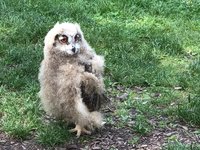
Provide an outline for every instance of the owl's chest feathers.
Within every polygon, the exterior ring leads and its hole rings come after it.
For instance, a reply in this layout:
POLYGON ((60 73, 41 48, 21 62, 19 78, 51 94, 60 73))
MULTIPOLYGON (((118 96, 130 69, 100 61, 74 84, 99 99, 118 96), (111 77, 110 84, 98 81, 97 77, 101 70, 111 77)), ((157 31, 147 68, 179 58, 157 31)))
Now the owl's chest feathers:
MULTIPOLYGON (((81 70, 84 70, 78 67, 80 67, 76 59, 77 58, 69 58, 71 59, 64 57, 51 57, 48 59, 44 60, 43 65, 44 65, 43 69, 44 68, 43 72, 44 80, 42 81, 47 88, 48 90, 47 92, 51 92, 54 98, 52 99, 56 100, 57 106, 58 107, 62 110, 66 104, 65 105, 66 99, 62 97, 72 97, 77 94, 77 90, 78 89, 74 88, 79 86, 79 81, 78 81, 81 70), (65 101, 61 100, 64 99, 65 99, 65 101)), ((72 99, 67 99, 67 106, 74 105, 74 100, 72 99)))
POLYGON ((82 66, 80 65, 78 59, 77 61, 77 57, 72 57, 56 56, 52 56, 45 60, 43 65, 45 66, 44 69, 44 78, 46 80, 42 82, 46 82, 46 85, 51 86, 56 90, 59 83, 60 84, 61 84, 60 81, 64 81, 71 80, 72 77, 74 81, 75 78, 79 79, 78 78, 84 70, 84 66, 82 66))
POLYGON ((51 76, 55 76, 59 73, 61 72, 59 71, 61 67, 62 68, 64 66, 66 67, 64 68, 69 68, 69 69, 74 66, 74 67, 78 65, 78 63, 76 59, 78 59, 75 56, 71 57, 60 55, 53 55, 49 57, 45 60, 46 69, 47 68, 49 73, 50 72, 51 72, 50 76, 53 75, 51 76))

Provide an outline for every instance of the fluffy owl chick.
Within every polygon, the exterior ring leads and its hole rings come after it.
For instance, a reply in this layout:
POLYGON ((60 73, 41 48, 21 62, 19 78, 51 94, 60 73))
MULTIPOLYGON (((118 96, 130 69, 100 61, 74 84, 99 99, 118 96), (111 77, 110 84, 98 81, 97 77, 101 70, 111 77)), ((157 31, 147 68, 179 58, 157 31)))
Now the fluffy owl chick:
POLYGON ((102 115, 99 111, 99 109, 102 103, 105 102, 103 77, 104 59, 102 56, 97 55, 93 49, 89 45, 85 39, 79 25, 71 23, 57 23, 47 34, 45 38, 44 54, 44 58, 41 64, 39 75, 40 89, 39 95, 42 103, 43 107, 47 114, 67 121, 73 123, 75 123, 76 127, 70 131, 77 132, 78 137, 83 133, 90 134, 93 129, 102 127, 104 123, 102 115))

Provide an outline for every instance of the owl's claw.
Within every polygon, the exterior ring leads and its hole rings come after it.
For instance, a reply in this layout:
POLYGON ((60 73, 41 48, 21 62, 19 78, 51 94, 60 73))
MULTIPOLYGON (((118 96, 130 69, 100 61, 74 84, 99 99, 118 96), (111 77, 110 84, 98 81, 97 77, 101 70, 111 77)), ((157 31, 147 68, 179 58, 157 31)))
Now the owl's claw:
POLYGON ((87 130, 86 129, 81 127, 80 125, 75 125, 77 126, 73 129, 69 130, 71 132, 77 132, 77 135, 76 135, 78 139, 80 137, 81 133, 89 134, 90 136, 91 132, 87 130))

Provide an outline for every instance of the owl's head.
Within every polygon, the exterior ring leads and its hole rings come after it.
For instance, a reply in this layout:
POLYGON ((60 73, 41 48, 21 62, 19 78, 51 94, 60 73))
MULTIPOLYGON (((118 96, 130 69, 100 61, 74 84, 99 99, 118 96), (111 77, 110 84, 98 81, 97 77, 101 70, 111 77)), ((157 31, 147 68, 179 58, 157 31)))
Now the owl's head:
POLYGON ((79 25, 75 23, 60 23, 62 24, 57 23, 47 34, 44 41, 45 45, 45 46, 44 50, 47 51, 51 50, 56 51, 59 53, 61 52, 68 55, 74 55, 80 52, 80 49, 83 44, 84 40, 83 34, 81 30, 79 25))

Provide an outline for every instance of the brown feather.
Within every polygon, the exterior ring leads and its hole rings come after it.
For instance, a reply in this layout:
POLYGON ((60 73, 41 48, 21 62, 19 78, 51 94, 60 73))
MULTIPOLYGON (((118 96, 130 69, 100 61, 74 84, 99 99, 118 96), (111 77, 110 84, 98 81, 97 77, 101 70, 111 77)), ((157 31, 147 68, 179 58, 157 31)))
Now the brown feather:
POLYGON ((100 109, 102 104, 104 104, 107 100, 108 102, 108 99, 105 94, 106 93, 100 93, 100 94, 95 91, 95 88, 91 93, 87 93, 87 91, 85 91, 85 86, 82 82, 81 87, 82 97, 83 101, 86 105, 90 112, 94 111, 98 111, 100 109))
MULTIPOLYGON (((89 91, 84 90, 86 89, 84 83, 82 82, 81 86, 81 90, 83 101, 86 105, 90 112, 94 111, 98 111, 103 103, 107 102, 108 100, 108 99, 105 94, 106 93, 100 93, 96 92, 95 87, 94 88, 92 91, 93 92, 87 93, 89 91)), ((85 67, 85 71, 91 73, 92 73, 92 65, 84 62, 80 63, 78 63, 84 66, 85 67)))

